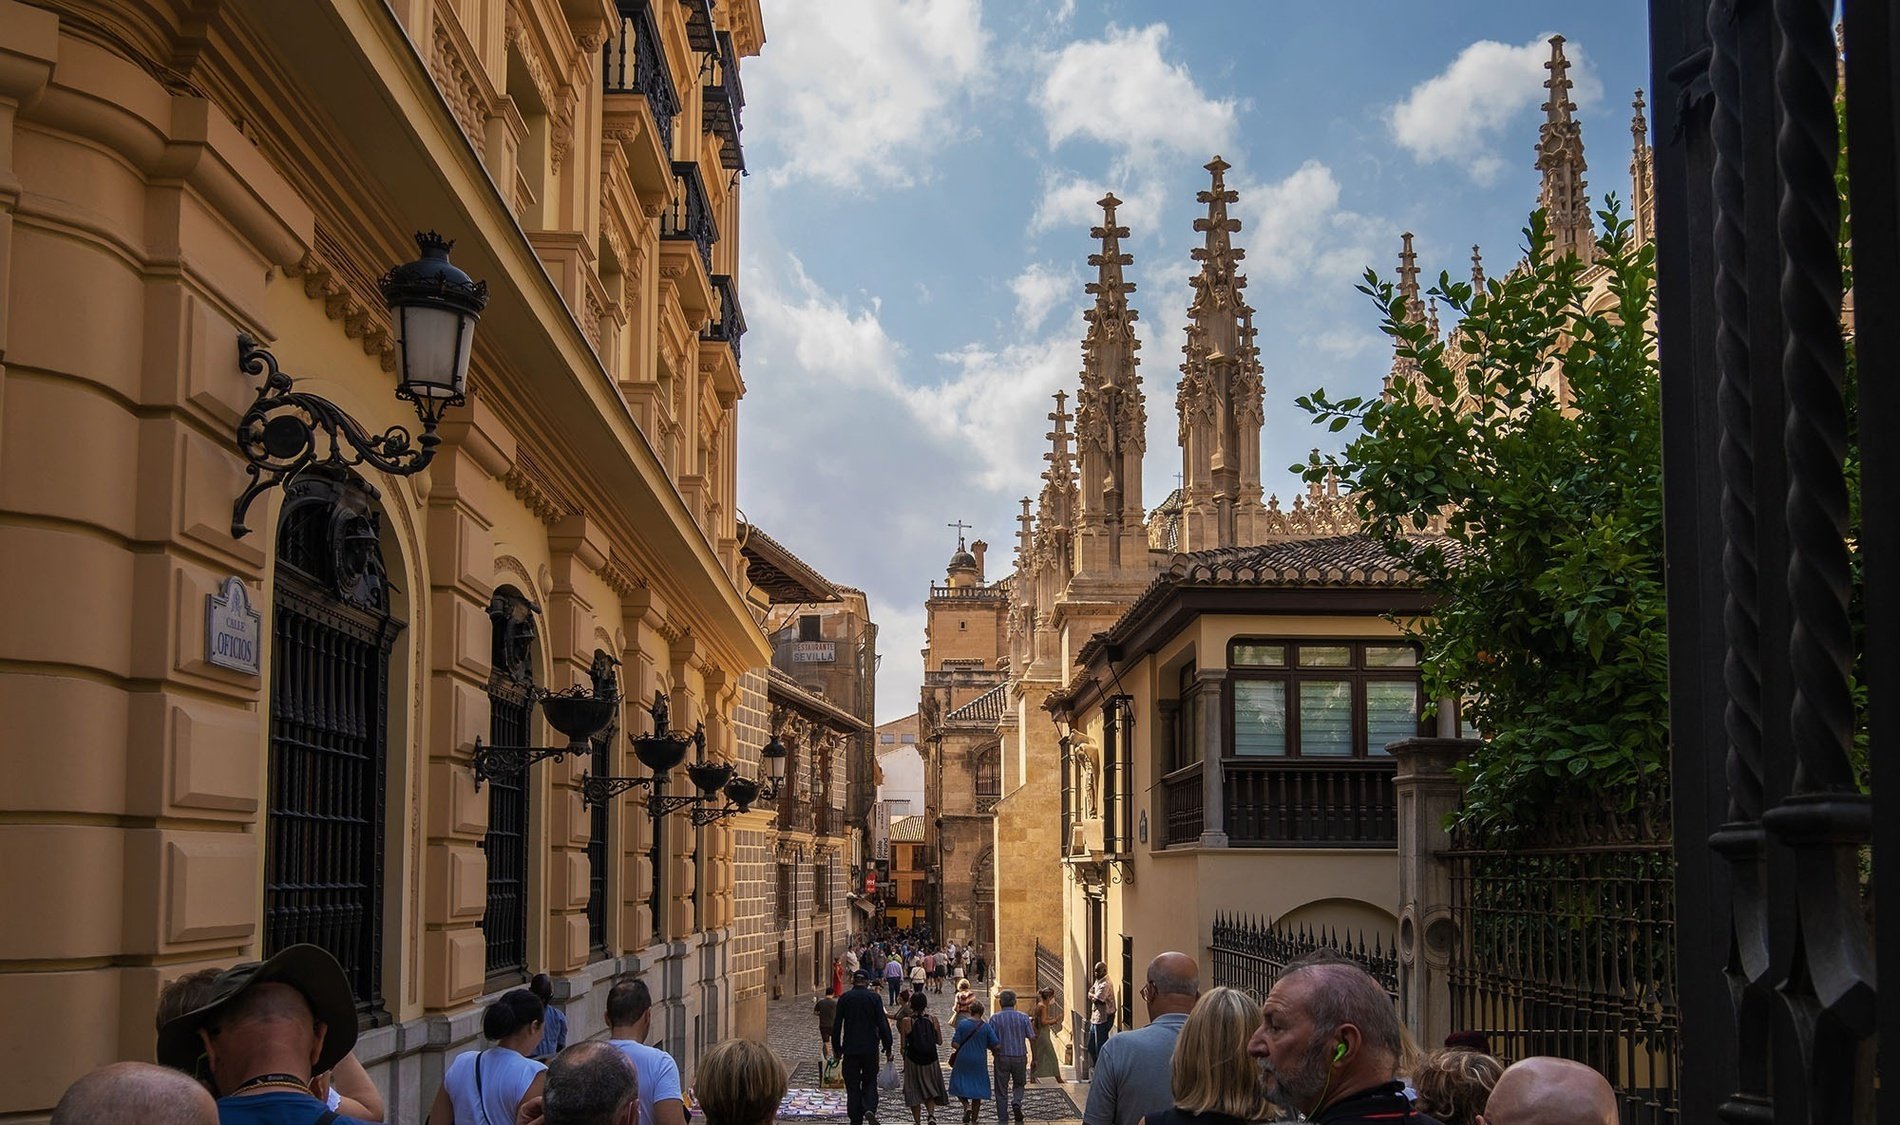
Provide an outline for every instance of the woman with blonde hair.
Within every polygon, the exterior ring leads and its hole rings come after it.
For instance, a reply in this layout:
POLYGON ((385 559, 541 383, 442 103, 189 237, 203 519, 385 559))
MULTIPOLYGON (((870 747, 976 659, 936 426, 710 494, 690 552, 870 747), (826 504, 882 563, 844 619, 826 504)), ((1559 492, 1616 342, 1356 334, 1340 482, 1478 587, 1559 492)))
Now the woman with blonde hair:
POLYGON ((1431 1053, 1412 1072, 1412 1083, 1419 1093, 1419 1108, 1436 1118, 1445 1125, 1472 1125, 1477 1115, 1484 1112, 1491 1091, 1502 1074, 1503 1064, 1491 1055, 1470 1049, 1448 1048, 1431 1053))
POLYGON ((1201 995, 1181 1029, 1172 1057, 1171 1078, 1174 1107, 1142 1118, 1145 1125, 1236 1125, 1276 1119, 1278 1111, 1262 1094, 1257 1063, 1247 1052, 1247 1042, 1259 1024, 1259 1007, 1248 994, 1235 988, 1217 987, 1201 995))
POLYGON ((953 1015, 959 1017, 967 1012, 971 1004, 977 998, 968 978, 959 978, 956 983, 957 990, 954 999, 953 1015))
POLYGON ((694 1086, 694 1093, 708 1125, 770 1125, 787 1090, 788 1075, 785 1067, 767 1047, 749 1040, 731 1038, 712 1047, 698 1064, 694 1086))

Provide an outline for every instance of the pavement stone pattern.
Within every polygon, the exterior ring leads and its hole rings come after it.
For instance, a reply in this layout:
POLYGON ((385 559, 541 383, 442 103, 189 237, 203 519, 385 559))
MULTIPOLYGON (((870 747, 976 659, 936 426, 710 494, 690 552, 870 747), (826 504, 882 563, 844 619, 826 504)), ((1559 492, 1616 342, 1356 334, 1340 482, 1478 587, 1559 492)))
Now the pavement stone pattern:
MULTIPOLYGON (((791 1072, 790 1088, 780 1119, 826 1123, 846 1120, 841 1091, 822 1091, 837 1098, 826 1098, 812 1093, 819 1090, 822 1052, 813 1005, 815 996, 807 995, 769 1002, 767 1020, 767 1043, 791 1072)), ((1069 1091, 1087 1088, 1046 1081, 1026 1087, 1023 1105, 1024 1119, 1041 1122, 1078 1122, 1081 1115, 1077 1100, 1069 1091)), ((910 1111, 902 1105, 901 1092, 894 1089, 880 1092, 880 1120, 886 1125, 908 1123, 910 1111)), ((953 1125, 960 1120, 960 1103, 953 1098, 950 1105, 936 1109, 939 1125, 953 1125)), ((993 1110, 986 1110, 980 1121, 985 1125, 994 1120, 993 1110)))

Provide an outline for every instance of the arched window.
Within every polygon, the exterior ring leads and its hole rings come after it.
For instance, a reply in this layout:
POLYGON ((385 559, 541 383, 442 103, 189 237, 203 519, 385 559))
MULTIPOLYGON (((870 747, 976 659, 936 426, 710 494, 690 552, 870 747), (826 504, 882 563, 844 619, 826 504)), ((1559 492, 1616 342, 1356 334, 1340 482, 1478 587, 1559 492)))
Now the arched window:
POLYGON ((979 752, 974 769, 974 785, 975 807, 980 813, 992 810, 1000 796, 1000 746, 990 746, 979 752))
POLYGON ((353 472, 318 468, 307 471, 287 487, 276 541, 264 892, 265 955, 308 941, 330 951, 346 970, 364 1023, 387 1023, 381 988, 389 657, 402 622, 393 619, 380 541, 380 521, 367 486, 353 472))
MULTIPOLYGON (((526 972, 527 888, 529 826, 528 771, 491 778, 488 787, 488 826, 481 845, 487 859, 486 900, 481 926, 486 944, 486 972, 491 986, 520 979, 526 972)), ((539 607, 513 586, 504 585, 496 589, 487 611, 492 621, 492 668, 487 690, 490 706, 490 742, 502 746, 530 746, 534 696, 534 653, 539 607)))

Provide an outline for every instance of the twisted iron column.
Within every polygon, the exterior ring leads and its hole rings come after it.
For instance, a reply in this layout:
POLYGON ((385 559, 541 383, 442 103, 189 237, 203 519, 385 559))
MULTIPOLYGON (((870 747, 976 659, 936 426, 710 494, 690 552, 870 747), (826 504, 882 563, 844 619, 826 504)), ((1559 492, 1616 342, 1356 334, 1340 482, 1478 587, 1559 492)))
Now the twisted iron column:
POLYGON ((1789 654, 1794 694, 1790 717, 1793 780, 1789 797, 1763 815, 1763 824, 1793 852, 1798 887, 1796 961, 1778 987, 1803 1057, 1776 1068, 1802 1080, 1800 1089, 1777 1083, 1776 1096, 1805 1099, 1781 1120, 1855 1121, 1872 1088, 1874 1001, 1871 951, 1859 895, 1859 850, 1871 837, 1870 805, 1857 790, 1849 756, 1855 718, 1850 686, 1853 644, 1848 607, 1850 579, 1847 533, 1845 358, 1840 320, 1842 292, 1838 244, 1840 210, 1835 175, 1839 144, 1834 97, 1838 57, 1832 32, 1833 0, 1775 0, 1774 15, 1781 35, 1773 79, 1780 116, 1775 158, 1783 187, 1777 225, 1783 254, 1779 296, 1786 332, 1781 364, 1787 407, 1784 435, 1789 487, 1784 508, 1791 542, 1786 582, 1793 622, 1789 654))
POLYGON ((1735 1042, 1742 1085, 1719 1106, 1720 1119, 1733 1125, 1765 1125, 1773 1116, 1767 1088, 1770 1005, 1765 989, 1771 963, 1763 862, 1761 694, 1755 460, 1752 447, 1754 419, 1747 279, 1746 201, 1744 191, 1745 136, 1741 73, 1743 32, 1737 0, 1720 0, 1709 7, 1711 114, 1715 337, 1721 490, 1725 704, 1726 768, 1729 796, 1726 820, 1709 843, 1730 865, 1728 984, 1735 1017, 1735 1042))

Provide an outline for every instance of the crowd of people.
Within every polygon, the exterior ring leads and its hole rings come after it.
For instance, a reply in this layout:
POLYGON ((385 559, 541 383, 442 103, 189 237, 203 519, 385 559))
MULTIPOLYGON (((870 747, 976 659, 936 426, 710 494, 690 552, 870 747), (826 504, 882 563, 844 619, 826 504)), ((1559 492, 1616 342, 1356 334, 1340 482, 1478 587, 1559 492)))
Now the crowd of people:
POLYGON ((988 976, 988 964, 979 945, 936 941, 928 926, 889 928, 852 938, 832 965, 831 995, 841 995, 860 970, 884 987, 889 1004, 896 1005, 903 990, 944 994, 948 982, 966 978, 980 982, 988 976))
MULTIPOLYGON (((1151 961, 1140 993, 1149 1019, 1140 1029, 1115 1033, 1112 1016, 1084 1045, 1094 1058, 1083 1125, 1231 1125, 1301 1119, 1321 1125, 1615 1125, 1619 1110, 1609 1082, 1581 1062, 1529 1057, 1506 1067, 1474 1032, 1454 1035, 1443 1050, 1425 1054, 1409 1039, 1384 989, 1359 966, 1325 953, 1290 965, 1261 1004, 1232 987, 1203 990, 1194 958, 1170 951, 1151 961)), ((163 1125, 353 1125, 385 1119, 384 1099, 353 1054, 358 1024, 351 989, 334 957, 308 944, 236 968, 192 973, 166 986, 158 1010, 156 1064, 112 1063, 74 1082, 53 1112, 53 1125, 129 1121, 163 1125)), ((879 1070, 902 1051, 901 1095, 915 1125, 937 1125, 937 1110, 958 1099, 964 1125, 978 1125, 987 1105, 1000 1125, 1022 1125, 1024 1086, 1061 1073, 1051 1035, 1063 1016, 1058 998, 1047 989, 1026 1009, 1012 990, 999 990, 993 1014, 967 976, 959 976, 944 1018, 933 1011, 934 975, 889 977, 886 967, 940 952, 953 973, 960 962, 926 940, 908 949, 909 935, 858 946, 850 985, 818 1002, 824 1054, 841 1068, 851 1125, 878 1125, 879 1070)), ((607 992, 605 1038, 571 1044, 545 978, 500 996, 483 1014, 484 1046, 451 1059, 427 1118, 428 1125, 685 1125, 690 1118, 677 1064, 666 1052, 646 1045, 654 1004, 644 981, 624 977, 607 992)), ((709 1049, 695 1074, 696 1108, 709 1125, 772 1125, 788 1086, 787 1068, 762 1044, 735 1038, 709 1049)), ((1103 992, 1114 1003, 1103 970, 1086 994, 1092 1017, 1103 992)))

